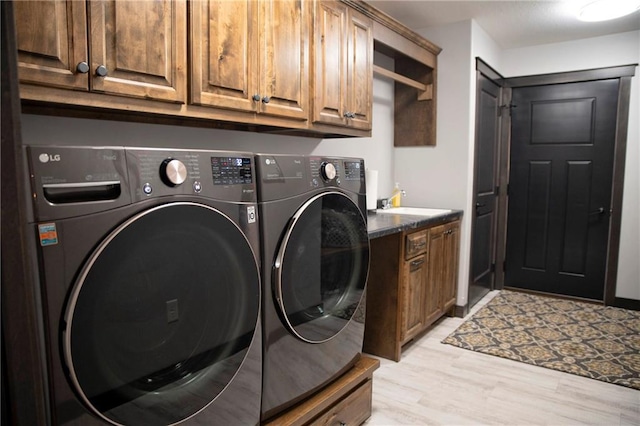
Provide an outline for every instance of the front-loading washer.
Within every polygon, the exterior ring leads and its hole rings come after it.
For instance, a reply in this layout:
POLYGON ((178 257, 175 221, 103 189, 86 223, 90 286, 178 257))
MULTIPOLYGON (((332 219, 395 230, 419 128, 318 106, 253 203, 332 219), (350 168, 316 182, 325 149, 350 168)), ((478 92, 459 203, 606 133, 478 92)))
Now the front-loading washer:
POLYGON ((27 150, 33 200, 33 223, 39 253, 36 260, 41 290, 51 424, 169 425, 178 423, 204 425, 220 424, 245 425, 260 423, 261 368, 261 293, 256 183, 253 154, 200 150, 104 147, 29 146, 27 150))
POLYGON ((364 334, 365 305, 364 298, 369 265, 369 240, 367 235, 364 161, 360 159, 307 156, 256 154, 261 225, 263 301, 263 371, 262 420, 269 419, 315 392, 350 368, 358 359, 361 353, 364 334))

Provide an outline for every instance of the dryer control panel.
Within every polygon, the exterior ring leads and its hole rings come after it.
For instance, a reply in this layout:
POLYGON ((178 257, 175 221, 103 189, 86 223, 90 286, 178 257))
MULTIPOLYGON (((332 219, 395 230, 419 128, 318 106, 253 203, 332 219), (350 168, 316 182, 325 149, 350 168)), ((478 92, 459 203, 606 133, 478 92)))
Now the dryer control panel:
POLYGON ((365 173, 364 160, 356 158, 309 156, 278 154, 256 154, 256 167, 258 178, 260 182, 260 201, 267 201, 276 200, 320 189, 338 188, 359 194, 365 194, 365 173))
POLYGON ((307 157, 310 176, 310 186, 314 188, 323 188, 335 186, 358 193, 365 193, 365 173, 364 160, 355 158, 322 157, 310 156, 307 157))

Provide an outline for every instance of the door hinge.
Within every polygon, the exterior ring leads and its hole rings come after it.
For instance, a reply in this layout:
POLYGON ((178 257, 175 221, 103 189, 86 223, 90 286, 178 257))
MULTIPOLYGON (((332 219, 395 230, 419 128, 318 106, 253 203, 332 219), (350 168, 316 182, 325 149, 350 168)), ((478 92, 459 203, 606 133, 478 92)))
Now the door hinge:
POLYGON ((494 273, 496 268, 496 264, 494 263, 492 263, 490 268, 490 272, 493 273, 494 273))
POLYGON ((507 105, 501 105, 499 108, 498 112, 498 116, 501 116, 503 111, 506 110, 509 115, 511 115, 511 113, 512 109, 517 107, 517 105, 510 103, 507 105))

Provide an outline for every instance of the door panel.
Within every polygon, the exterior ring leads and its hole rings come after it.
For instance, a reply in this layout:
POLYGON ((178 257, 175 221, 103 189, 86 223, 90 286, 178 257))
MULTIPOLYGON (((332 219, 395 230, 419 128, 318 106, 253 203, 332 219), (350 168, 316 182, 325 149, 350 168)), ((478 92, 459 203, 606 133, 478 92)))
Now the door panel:
POLYGON ((186 102, 186 3, 182 1, 165 1, 119 2, 114 1, 90 2, 89 7, 91 22, 91 90, 135 97, 181 103, 186 102), (106 75, 100 76, 96 71, 99 66, 106 67, 106 75))
POLYGON ((346 25, 347 5, 337 2, 329 2, 323 1, 317 3, 315 12, 314 35, 314 76, 313 81, 315 86, 314 107, 314 122, 322 122, 340 125, 346 125, 344 114, 346 106, 347 91, 347 40, 346 25))
POLYGON ((354 11, 350 11, 348 29, 350 33, 348 37, 348 59, 347 64, 348 68, 347 85, 349 93, 348 108, 353 115, 348 122, 351 127, 363 129, 371 129, 372 121, 372 97, 373 73, 372 69, 373 59, 373 41, 372 20, 354 11))
POLYGON ((471 279, 469 290, 469 306, 471 307, 492 289, 494 280, 494 270, 492 266, 495 262, 495 233, 497 193, 497 157, 499 142, 499 131, 500 127, 499 108, 500 85, 483 75, 479 75, 478 84, 476 147, 476 165, 474 181, 475 189, 472 240, 471 279))
POLYGON ((258 92, 256 75, 257 57, 256 41, 258 7, 256 1, 199 1, 190 3, 191 33, 190 45, 191 51, 191 102, 200 105, 206 105, 238 110, 255 111, 257 104, 252 97, 258 92))
POLYGON ((513 89, 512 142, 511 147, 511 168, 509 188, 509 212, 507 242, 507 263, 505 285, 532 290, 599 300, 603 299, 610 210, 615 132, 619 81, 613 79, 578 83, 517 88, 513 89))
POLYGON ((259 60, 259 92, 262 97, 261 112, 303 120, 308 119, 308 88, 309 33, 311 13, 310 8, 312 3, 300 0, 278 0, 276 1, 263 1, 259 3, 261 21, 259 26, 261 30, 258 44, 259 60))
POLYGON ((89 87, 88 75, 75 71, 79 63, 88 61, 86 23, 86 10, 84 1, 15 1, 14 6, 15 22, 20 24, 16 26, 19 77, 22 82, 88 91, 89 87))

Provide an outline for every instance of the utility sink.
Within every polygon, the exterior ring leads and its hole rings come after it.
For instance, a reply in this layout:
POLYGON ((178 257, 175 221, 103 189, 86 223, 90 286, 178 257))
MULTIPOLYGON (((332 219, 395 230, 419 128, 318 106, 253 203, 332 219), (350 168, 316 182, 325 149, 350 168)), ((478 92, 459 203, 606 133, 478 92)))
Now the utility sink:
POLYGON ((421 216, 436 216, 449 213, 453 210, 447 209, 424 208, 414 207, 393 207, 386 209, 379 209, 375 211, 379 214, 401 214, 421 216))

